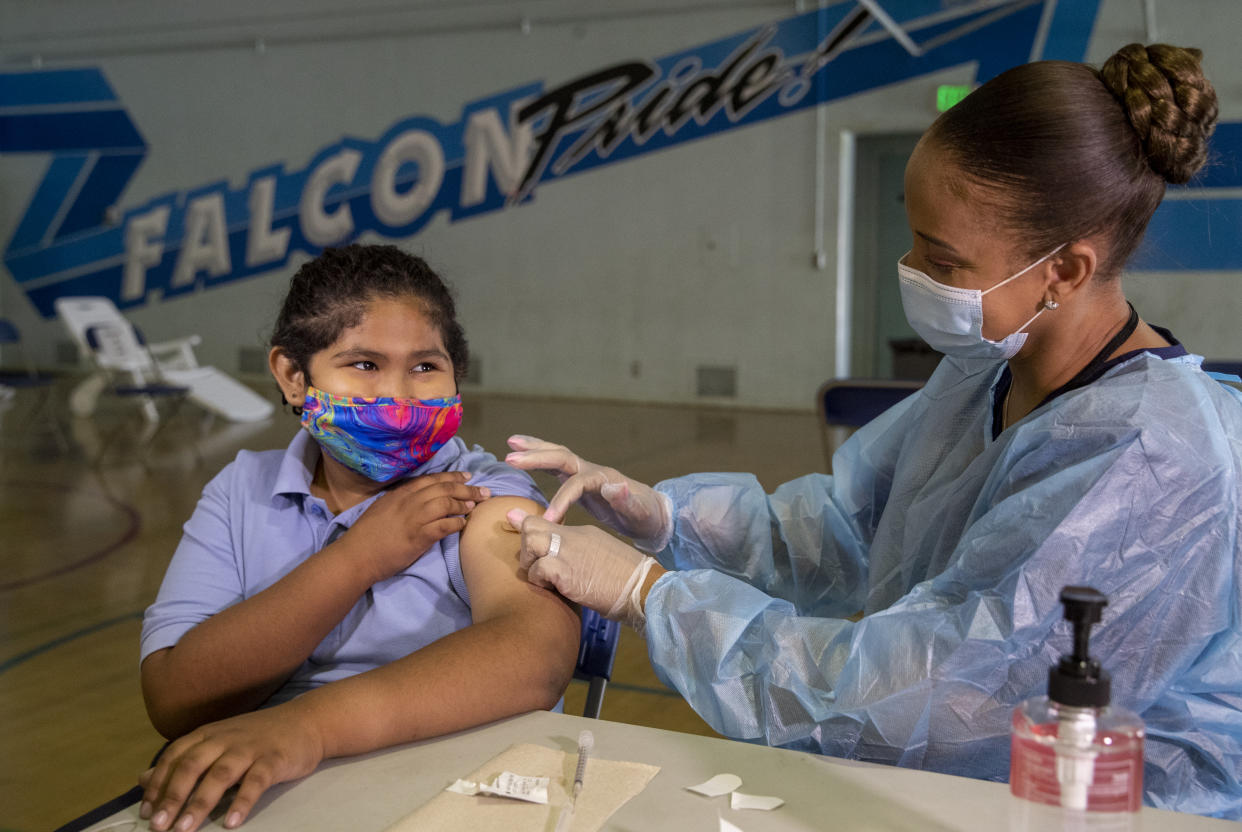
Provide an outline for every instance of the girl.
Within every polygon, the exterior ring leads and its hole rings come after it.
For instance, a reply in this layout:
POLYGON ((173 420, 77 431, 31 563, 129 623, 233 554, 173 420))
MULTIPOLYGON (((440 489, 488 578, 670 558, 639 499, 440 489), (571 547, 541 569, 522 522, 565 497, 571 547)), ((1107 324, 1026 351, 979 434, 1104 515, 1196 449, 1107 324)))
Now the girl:
POLYGON ((172 741, 154 767, 139 779, 144 791, 141 813, 155 830, 198 828, 229 786, 240 784, 224 823, 231 829, 243 822, 263 790, 276 783, 307 775, 323 760, 451 732, 521 712, 554 706, 572 675, 579 638, 577 616, 561 599, 518 578, 517 537, 502 530, 504 511, 544 503, 531 478, 454 437, 462 412, 456 384, 466 369, 467 347, 448 290, 426 263, 391 246, 351 246, 325 252, 296 272, 278 319, 269 355, 270 370, 303 426, 285 451, 242 452, 205 489, 143 626, 141 678, 147 709, 155 727, 172 741), (515 681, 500 688, 480 683, 489 677, 515 681))

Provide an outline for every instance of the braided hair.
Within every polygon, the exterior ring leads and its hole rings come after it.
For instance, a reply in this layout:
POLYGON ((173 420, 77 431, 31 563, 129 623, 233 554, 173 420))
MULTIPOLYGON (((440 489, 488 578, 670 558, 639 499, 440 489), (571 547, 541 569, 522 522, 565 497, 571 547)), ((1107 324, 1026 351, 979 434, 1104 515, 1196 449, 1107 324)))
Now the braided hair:
POLYGON ((1158 44, 1145 47, 1134 42, 1124 47, 1111 57, 1100 70, 1101 80, 1122 104, 1130 122, 1142 143, 1144 154, 1153 171, 1169 182, 1179 184, 1187 182, 1203 165, 1207 158, 1207 140, 1213 130, 1218 112, 1215 90, 1200 69, 1201 50, 1158 44))

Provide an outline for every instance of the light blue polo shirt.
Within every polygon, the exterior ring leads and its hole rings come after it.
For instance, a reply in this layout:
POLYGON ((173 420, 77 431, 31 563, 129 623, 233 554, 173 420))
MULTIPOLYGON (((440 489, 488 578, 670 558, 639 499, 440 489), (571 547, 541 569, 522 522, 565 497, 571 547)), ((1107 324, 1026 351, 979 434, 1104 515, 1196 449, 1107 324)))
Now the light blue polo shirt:
MULTIPOLYGON (((267 588, 353 525, 379 495, 334 516, 323 500, 310 494, 310 485, 321 450, 308 433, 300 430, 285 451, 241 452, 205 488, 170 563, 155 602, 145 612, 141 641, 141 659, 160 649, 173 646, 187 631, 216 613, 267 588)), ((388 664, 472 623, 469 596, 461 568, 457 533, 444 538, 403 571, 372 586, 266 704, 280 704, 314 687, 388 664)), ((469 484, 488 487, 494 495, 523 496, 547 504, 528 474, 505 464, 477 446, 470 449, 456 436, 442 447, 415 475, 464 470, 473 474, 469 484)))

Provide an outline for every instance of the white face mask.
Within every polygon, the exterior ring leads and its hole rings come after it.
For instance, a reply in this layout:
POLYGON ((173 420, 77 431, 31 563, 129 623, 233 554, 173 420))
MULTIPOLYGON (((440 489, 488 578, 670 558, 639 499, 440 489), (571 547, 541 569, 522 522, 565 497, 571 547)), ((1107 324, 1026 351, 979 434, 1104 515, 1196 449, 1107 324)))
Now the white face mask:
POLYGON ((1028 334, 1025 330, 1047 307, 1042 308, 1014 333, 999 341, 993 341, 983 337, 983 295, 1002 287, 1033 269, 1061 250, 1062 245, 1017 273, 984 291, 958 288, 939 283, 924 273, 904 264, 904 256, 897 263, 902 303, 908 322, 918 335, 934 349, 944 354, 961 358, 1009 359, 1025 345, 1028 334))

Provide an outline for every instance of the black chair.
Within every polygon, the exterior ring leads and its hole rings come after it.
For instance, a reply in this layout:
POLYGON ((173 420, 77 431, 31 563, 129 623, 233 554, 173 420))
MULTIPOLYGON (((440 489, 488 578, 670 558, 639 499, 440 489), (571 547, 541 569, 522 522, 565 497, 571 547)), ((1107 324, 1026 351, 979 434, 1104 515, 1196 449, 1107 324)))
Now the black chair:
POLYGON ((1206 372, 1213 372, 1228 375, 1242 377, 1242 360, 1205 359, 1200 367, 1206 372))
POLYGON ((1242 392, 1242 361, 1232 360, 1205 359, 1200 368, 1222 384, 1235 390, 1242 392))
POLYGON ((604 692, 611 675, 619 640, 620 626, 617 622, 606 619, 593 610, 583 607, 581 619, 581 635, 579 652, 574 678, 587 681, 589 685, 583 716, 591 718, 599 718, 604 692))
POLYGON ((827 471, 832 471, 832 457, 836 450, 855 430, 878 416, 922 387, 925 382, 908 380, 864 379, 833 379, 826 382, 819 388, 816 398, 820 420, 827 471))

